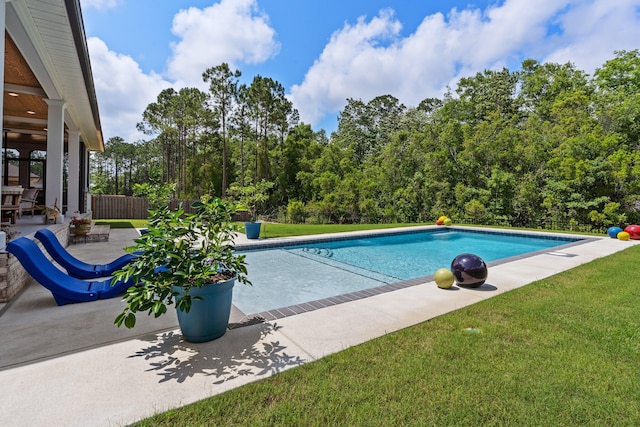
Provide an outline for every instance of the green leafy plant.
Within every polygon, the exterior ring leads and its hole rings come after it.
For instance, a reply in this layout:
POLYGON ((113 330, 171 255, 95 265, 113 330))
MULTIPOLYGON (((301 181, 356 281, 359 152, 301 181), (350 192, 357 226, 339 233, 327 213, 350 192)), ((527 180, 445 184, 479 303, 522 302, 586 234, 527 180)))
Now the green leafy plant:
POLYGON ((605 204, 601 212, 594 210, 590 211, 588 215, 590 220, 598 226, 604 228, 608 227, 612 225, 620 224, 624 224, 626 222, 627 218, 625 214, 619 212, 620 207, 620 203, 610 202, 605 204))
POLYGON ((174 183, 169 184, 167 183, 160 184, 142 183, 136 183, 133 187, 133 192, 134 196, 147 198, 150 209, 159 209, 164 206, 168 205, 172 194, 174 194, 176 190, 176 184, 174 183))
POLYGON ((253 222, 257 221, 257 216, 258 206, 268 200, 269 196, 266 192, 274 186, 274 182, 263 180, 258 183, 241 186, 234 184, 230 187, 229 191, 232 196, 241 206, 249 211, 251 217, 251 221, 253 222))
POLYGON ((157 317, 167 312, 167 306, 175 303, 177 309, 189 312, 192 301, 190 289, 235 278, 241 283, 250 284, 246 275, 247 271, 244 255, 235 255, 233 242, 236 234, 232 220, 235 210, 234 206, 218 198, 209 198, 192 204, 197 213, 186 215, 181 205, 176 211, 171 211, 166 207, 150 211, 148 231, 135 241, 135 245, 126 249, 138 255, 134 261, 114 273, 114 280, 132 280, 136 285, 128 289, 124 297, 125 307, 115 320, 117 327, 123 324, 128 328, 134 327, 136 322, 135 313, 145 311, 157 317), (174 290, 174 286, 181 287, 184 292, 181 296, 174 290))
POLYGON ((70 221, 71 224, 76 227, 87 226, 91 224, 91 219, 84 217, 72 217, 70 221))
POLYGON ((287 215, 290 223, 303 223, 305 215, 305 206, 302 202, 295 200, 290 200, 287 209, 287 215))

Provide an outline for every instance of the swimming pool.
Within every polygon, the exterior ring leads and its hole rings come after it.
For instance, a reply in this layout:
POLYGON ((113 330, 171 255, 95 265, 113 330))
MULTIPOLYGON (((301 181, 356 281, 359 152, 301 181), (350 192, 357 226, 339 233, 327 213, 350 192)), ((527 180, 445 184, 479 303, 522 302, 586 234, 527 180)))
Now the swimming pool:
POLYGON ((425 282, 440 267, 449 267, 453 258, 462 253, 474 253, 484 259, 489 266, 498 261, 572 244, 583 240, 570 237, 494 232, 447 228, 377 234, 338 239, 325 236, 295 244, 275 244, 265 249, 243 250, 238 253, 246 254, 249 273, 253 286, 235 286, 234 291, 234 305, 247 314, 262 313, 267 311, 289 307, 283 313, 292 314, 318 308, 320 304, 335 304, 425 282))

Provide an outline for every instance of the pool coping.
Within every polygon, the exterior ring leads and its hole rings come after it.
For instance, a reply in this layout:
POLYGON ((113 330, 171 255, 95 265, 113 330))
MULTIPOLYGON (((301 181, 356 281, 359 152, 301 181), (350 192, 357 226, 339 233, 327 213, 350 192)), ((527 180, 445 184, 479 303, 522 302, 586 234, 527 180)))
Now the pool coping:
MULTIPOLYGON (((260 240, 236 245, 236 250, 243 251, 260 250, 322 242, 330 242, 358 238, 377 237, 391 235, 420 233, 425 231, 434 232, 448 230, 459 230, 472 233, 531 237, 536 236, 551 240, 558 240, 575 239, 575 241, 561 245, 487 262, 487 267, 493 267, 543 254, 549 254, 559 256, 574 256, 563 251, 572 247, 598 240, 602 238, 569 234, 560 234, 541 231, 521 230, 508 231, 503 229, 477 228, 454 226, 419 226, 384 229, 375 231, 369 230, 316 235, 297 236, 282 238, 260 240)), ((250 324, 260 321, 266 322, 313 311, 370 297, 434 281, 434 275, 428 275, 348 293, 250 314, 244 314, 245 321, 250 324)), ((244 321, 237 326, 243 325, 244 321)))

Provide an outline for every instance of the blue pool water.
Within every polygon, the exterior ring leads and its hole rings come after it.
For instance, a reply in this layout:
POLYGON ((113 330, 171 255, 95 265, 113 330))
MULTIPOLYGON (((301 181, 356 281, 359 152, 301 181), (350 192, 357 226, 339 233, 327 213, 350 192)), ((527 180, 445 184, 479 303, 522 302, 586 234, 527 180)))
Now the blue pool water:
POLYGON ((442 230, 416 232, 342 240, 325 241, 293 246, 286 246, 239 252, 246 254, 250 280, 254 286, 235 286, 234 291, 234 304, 246 314, 256 313, 371 288, 415 278, 433 275, 438 268, 449 267, 454 257, 462 253, 475 253, 488 263, 493 261, 555 247, 576 241, 571 238, 549 238, 525 235, 478 232, 448 229, 442 230))

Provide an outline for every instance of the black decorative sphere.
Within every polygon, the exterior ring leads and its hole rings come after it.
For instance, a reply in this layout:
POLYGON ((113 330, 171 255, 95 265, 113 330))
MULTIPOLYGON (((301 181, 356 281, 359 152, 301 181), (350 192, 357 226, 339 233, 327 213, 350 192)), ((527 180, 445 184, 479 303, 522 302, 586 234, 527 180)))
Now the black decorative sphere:
POLYGON ((480 287, 485 281, 488 274, 488 270, 486 264, 479 256, 468 253, 458 255, 454 258, 451 264, 451 270, 453 273, 457 284, 464 287, 473 288, 480 287))

